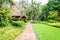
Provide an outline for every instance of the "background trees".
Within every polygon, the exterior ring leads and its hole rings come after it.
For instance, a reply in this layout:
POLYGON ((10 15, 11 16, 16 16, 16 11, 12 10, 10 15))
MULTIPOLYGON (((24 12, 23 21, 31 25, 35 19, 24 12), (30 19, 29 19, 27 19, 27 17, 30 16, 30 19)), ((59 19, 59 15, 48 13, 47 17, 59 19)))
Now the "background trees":
POLYGON ((60 0, 49 0, 48 4, 50 9, 51 10, 55 10, 56 11, 57 9, 58 13, 58 16, 60 16, 60 0))
POLYGON ((13 17, 9 15, 11 15, 12 5, 14 4, 12 0, 0 0, 0 26, 6 26, 10 23, 12 19, 10 18, 13 17))
POLYGON ((29 19, 34 20, 39 20, 40 11, 41 7, 40 8, 40 3, 36 3, 36 2, 32 0, 31 3, 31 5, 30 3, 28 7, 25 7, 25 12, 29 19))

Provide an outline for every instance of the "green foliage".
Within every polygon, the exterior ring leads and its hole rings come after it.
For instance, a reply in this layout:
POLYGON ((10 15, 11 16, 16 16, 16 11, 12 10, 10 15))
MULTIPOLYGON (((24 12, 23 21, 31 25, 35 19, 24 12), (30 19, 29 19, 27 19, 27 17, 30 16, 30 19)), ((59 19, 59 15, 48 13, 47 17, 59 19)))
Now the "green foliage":
POLYGON ((11 14, 13 2, 12 0, 0 0, 1 4, 0 2, 0 27, 8 26, 10 22, 11 24, 12 21, 12 15, 11 14), (10 7, 7 6, 11 5, 10 6, 10 7))
POLYGON ((0 6, 1 8, 3 4, 10 4, 10 6, 14 5, 14 4, 13 0, 0 0, 0 6))
POLYGON ((7 22, 0 22, 0 27, 4 27, 9 25, 9 22, 8 24, 9 21, 5 21, 7 22))
POLYGON ((32 20, 31 23, 39 23, 39 21, 36 21, 32 20))
POLYGON ((0 30, 0 40, 14 40, 18 34, 20 34, 21 31, 22 33, 22 28, 16 27, 17 28, 10 26, 11 27, 6 26, 8 27, 1 27, 0 30))
POLYGON ((53 20, 48 20, 49 23, 55 23, 59 21, 53 20))
POLYGON ((60 21, 60 17, 57 17, 56 20, 59 21, 60 21))
POLYGON ((40 5, 40 3, 38 3, 32 0, 31 5, 29 5, 29 6, 25 8, 25 11, 28 17, 28 19, 31 19, 37 21, 43 20, 41 21, 45 20, 44 21, 46 20, 58 18, 56 17, 60 14, 57 13, 60 12, 60 0, 49 0, 49 2, 45 5, 40 5), (57 11, 56 12, 56 10, 57 10, 57 11))
POLYGON ((60 28, 60 23, 49 23, 48 25, 60 28))
POLYGON ((42 11, 42 15, 41 13, 42 17, 41 16, 42 20, 55 19, 60 13, 58 15, 58 12, 60 12, 60 0, 49 0, 48 4, 44 5, 43 4, 42 11), (57 11, 56 12, 56 10, 57 10, 57 11))
POLYGON ((22 27, 26 24, 22 21, 14 21, 13 20, 12 25, 18 27, 22 27))
POLYGON ((46 24, 47 26, 49 22, 45 21, 40 21, 41 24, 46 24))
POLYGON ((60 0, 49 0, 48 5, 49 5, 49 9, 52 10, 57 10, 58 12, 58 16, 60 16, 60 12, 59 14, 60 10, 60 0))
POLYGON ((33 0, 32 1, 32 5, 28 5, 30 6, 25 8, 25 12, 28 17, 28 19, 34 20, 38 20, 39 19, 40 11, 41 8, 40 3, 33 2, 33 0))
POLYGON ((11 12, 12 8, 7 9, 3 8, 1 8, 0 11, 0 27, 4 26, 8 26, 10 22, 11 24, 12 21, 12 17, 11 12))
POLYGON ((54 27, 60 28, 60 23, 58 21, 54 20, 50 20, 46 21, 42 21, 39 23, 47 25, 54 27))
POLYGON ((0 8, 0 26, 7 26, 9 21, 8 18, 8 13, 6 9, 2 8, 1 10, 0 8))
POLYGON ((50 11, 49 14, 49 19, 54 19, 58 17, 58 12, 56 11, 50 11))
POLYGON ((60 0, 49 0, 48 4, 50 7, 50 9, 58 10, 59 12, 60 8, 60 0))

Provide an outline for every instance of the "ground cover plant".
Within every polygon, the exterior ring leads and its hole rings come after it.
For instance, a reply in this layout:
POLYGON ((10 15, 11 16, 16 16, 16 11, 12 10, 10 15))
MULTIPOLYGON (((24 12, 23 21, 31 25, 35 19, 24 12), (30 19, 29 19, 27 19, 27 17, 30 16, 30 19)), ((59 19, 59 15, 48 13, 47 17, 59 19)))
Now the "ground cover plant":
POLYGON ((23 28, 19 27, 15 27, 10 26, 6 27, 2 27, 4 28, 0 27, 0 40, 14 40, 15 38, 16 36, 17 38, 18 34, 20 34, 22 32, 23 28))
POLYGON ((21 21, 22 22, 18 21, 16 22, 15 20, 11 26, 11 24, 9 25, 10 26, 0 27, 0 40, 14 40, 18 35, 19 34, 22 32, 25 27, 24 28, 25 23, 21 21))

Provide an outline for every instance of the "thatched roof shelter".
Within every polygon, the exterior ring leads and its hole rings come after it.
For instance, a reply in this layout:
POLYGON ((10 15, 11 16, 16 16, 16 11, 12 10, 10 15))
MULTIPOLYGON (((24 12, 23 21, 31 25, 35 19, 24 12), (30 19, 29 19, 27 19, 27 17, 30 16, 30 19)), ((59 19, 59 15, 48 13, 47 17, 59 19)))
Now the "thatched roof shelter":
POLYGON ((15 6, 17 5, 13 6, 12 16, 15 17, 17 17, 21 19, 22 18, 27 18, 26 14, 17 6, 15 6))
POLYGON ((24 16, 25 14, 19 7, 15 5, 14 7, 13 5, 13 9, 12 14, 14 16, 24 16))

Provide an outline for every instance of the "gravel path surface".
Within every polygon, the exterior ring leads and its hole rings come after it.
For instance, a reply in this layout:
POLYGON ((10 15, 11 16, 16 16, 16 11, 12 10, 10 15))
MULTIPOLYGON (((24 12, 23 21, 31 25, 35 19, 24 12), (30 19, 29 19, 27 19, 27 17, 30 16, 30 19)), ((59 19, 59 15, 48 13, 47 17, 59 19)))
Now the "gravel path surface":
POLYGON ((24 31, 23 30, 22 34, 18 35, 18 38, 17 36, 15 40, 38 40, 33 28, 31 23, 26 23, 26 27, 24 31))

